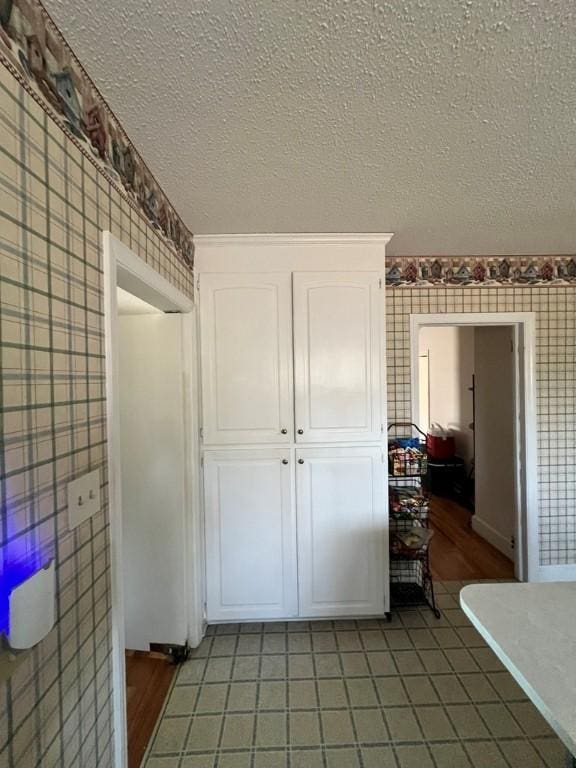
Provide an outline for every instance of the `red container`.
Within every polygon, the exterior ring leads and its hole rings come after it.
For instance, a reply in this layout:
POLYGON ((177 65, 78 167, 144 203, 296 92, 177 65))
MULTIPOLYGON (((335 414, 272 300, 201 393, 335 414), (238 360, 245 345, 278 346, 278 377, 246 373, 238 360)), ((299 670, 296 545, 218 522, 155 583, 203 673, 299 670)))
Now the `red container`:
POLYGON ((428 455, 431 459, 440 460, 447 460, 453 458, 455 455, 455 440, 453 436, 436 436, 428 434, 426 437, 426 446, 428 455))

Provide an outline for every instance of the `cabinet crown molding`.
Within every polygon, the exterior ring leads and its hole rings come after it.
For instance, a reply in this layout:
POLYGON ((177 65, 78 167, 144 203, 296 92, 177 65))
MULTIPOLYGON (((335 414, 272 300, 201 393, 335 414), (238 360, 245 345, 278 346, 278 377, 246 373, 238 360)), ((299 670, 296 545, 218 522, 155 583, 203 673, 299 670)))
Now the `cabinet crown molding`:
POLYGON ((384 246, 393 238, 393 233, 275 233, 254 233, 252 234, 207 234, 194 236, 195 243, 200 246, 261 245, 265 246, 276 245, 300 245, 305 244, 310 245, 343 244, 347 245, 354 244, 380 244, 384 246))

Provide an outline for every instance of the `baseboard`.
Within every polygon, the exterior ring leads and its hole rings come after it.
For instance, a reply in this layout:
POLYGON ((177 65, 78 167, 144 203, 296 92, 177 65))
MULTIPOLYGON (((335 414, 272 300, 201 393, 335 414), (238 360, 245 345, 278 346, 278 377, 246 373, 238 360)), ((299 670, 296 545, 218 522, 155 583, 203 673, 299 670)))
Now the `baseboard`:
POLYGON ((511 546, 509 540, 490 525, 475 515, 472 518, 472 527, 474 531, 511 560, 514 560, 514 551, 511 546))
POLYGON ((576 581, 576 564, 564 564, 560 565, 539 565, 536 571, 535 581, 545 582, 562 581, 576 581))

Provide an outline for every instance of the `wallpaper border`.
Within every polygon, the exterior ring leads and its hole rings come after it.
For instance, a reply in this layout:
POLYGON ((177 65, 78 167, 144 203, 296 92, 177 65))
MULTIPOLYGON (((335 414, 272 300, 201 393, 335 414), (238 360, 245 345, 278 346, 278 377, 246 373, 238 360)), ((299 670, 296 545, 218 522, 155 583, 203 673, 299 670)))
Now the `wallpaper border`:
POLYGON ((390 258, 391 264, 386 269, 386 287, 432 287, 437 286, 470 287, 479 286, 490 287, 560 285, 576 285, 576 258, 572 256, 523 256, 521 257, 420 257, 390 258))
POLYGON ((163 238, 192 271, 194 263, 193 235, 187 228, 137 151, 124 130, 43 6, 36 0, 3 0, 0 4, 0 60, 31 95, 122 196, 163 238))

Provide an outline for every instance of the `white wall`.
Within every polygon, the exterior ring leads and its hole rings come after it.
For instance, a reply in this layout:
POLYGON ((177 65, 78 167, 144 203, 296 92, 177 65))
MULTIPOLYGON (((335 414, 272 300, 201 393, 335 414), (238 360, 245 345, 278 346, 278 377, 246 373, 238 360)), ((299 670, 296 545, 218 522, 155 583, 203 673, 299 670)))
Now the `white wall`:
POLYGON ((510 558, 514 556, 510 544, 515 526, 514 446, 514 367, 512 345, 512 329, 508 327, 476 327, 475 333, 476 405, 476 460, 475 465, 476 489, 475 513, 472 528, 510 558))
POLYGON ((119 364, 124 593, 126 648, 147 651, 150 643, 184 644, 187 634, 187 611, 185 597, 185 452, 181 314, 159 314, 119 317, 119 364))
POLYGON ((420 330, 419 341, 419 355, 429 354, 429 419, 431 423, 437 422, 443 427, 451 429, 456 439, 456 453, 469 462, 473 455, 473 432, 470 426, 473 419, 472 394, 469 389, 474 371, 474 328, 456 327, 425 327, 420 330))

